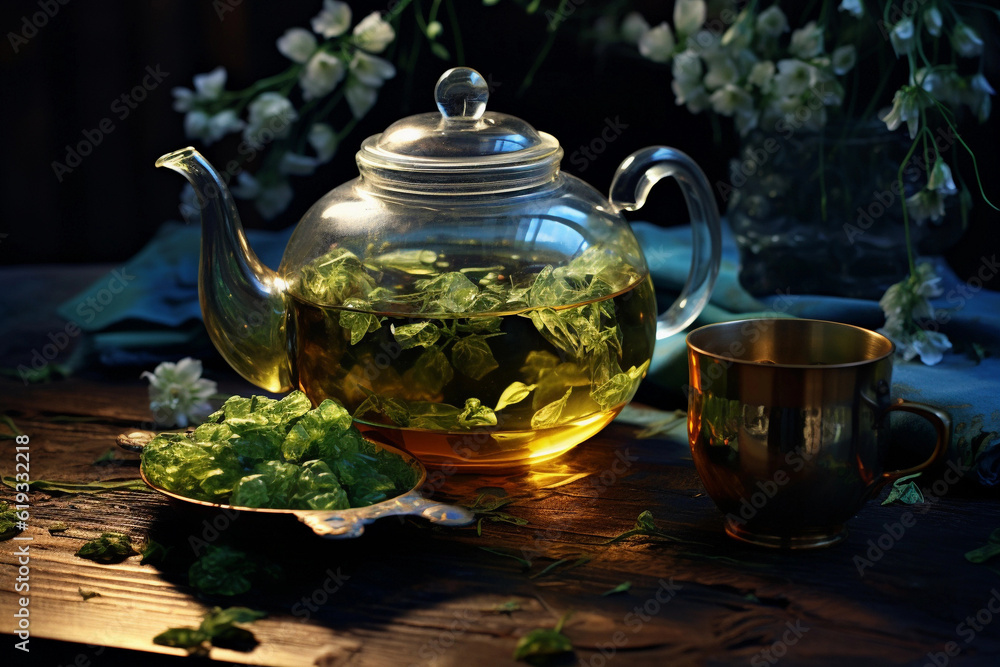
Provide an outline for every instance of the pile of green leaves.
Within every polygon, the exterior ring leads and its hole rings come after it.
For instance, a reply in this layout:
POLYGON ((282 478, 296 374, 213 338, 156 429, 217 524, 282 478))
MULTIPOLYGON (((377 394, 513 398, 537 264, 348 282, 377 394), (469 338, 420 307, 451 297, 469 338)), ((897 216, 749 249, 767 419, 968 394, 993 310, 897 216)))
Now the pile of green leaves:
POLYGON ((82 545, 76 553, 78 557, 89 559, 96 562, 108 564, 121 562, 133 555, 137 554, 128 535, 111 532, 105 532, 98 538, 89 541, 82 545))
POLYGON ((384 326, 387 313, 411 319, 407 324, 390 324, 391 335, 402 350, 422 350, 403 380, 436 396, 459 373, 479 382, 500 367, 489 341, 503 335, 503 317, 528 317, 542 337, 554 350, 530 349, 521 371, 524 378, 505 387, 496 403, 471 397, 461 406, 437 402, 405 400, 378 392, 376 387, 353 413, 357 419, 374 412, 397 426, 435 430, 466 430, 498 425, 496 413, 531 396, 531 410, 522 427, 543 428, 556 425, 575 415, 565 410, 575 387, 588 387, 593 411, 610 409, 630 398, 649 365, 621 369, 622 334, 611 297, 639 281, 640 275, 616 248, 594 244, 564 266, 545 265, 538 273, 519 275, 516 270, 495 266, 438 272, 437 254, 430 250, 394 251, 363 262, 344 248, 336 248, 303 267, 294 285, 295 293, 310 302, 340 309, 335 322, 353 347, 384 326))
POLYGON ((243 507, 266 508, 332 510, 371 505, 410 490, 418 480, 418 473, 406 460, 366 441, 352 424, 351 416, 340 404, 328 399, 315 408, 301 391, 295 391, 278 401, 264 397, 232 397, 191 434, 159 434, 143 448, 141 465, 146 478, 157 487, 191 498, 243 507))

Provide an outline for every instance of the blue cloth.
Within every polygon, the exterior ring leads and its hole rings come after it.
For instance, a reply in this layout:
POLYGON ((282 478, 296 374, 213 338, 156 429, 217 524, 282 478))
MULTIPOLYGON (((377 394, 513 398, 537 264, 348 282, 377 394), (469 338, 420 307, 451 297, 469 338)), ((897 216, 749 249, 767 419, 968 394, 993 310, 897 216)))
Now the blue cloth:
MULTIPOLYGON (((939 313, 940 329, 955 345, 938 365, 930 366, 897 358, 894 363, 892 397, 939 406, 951 414, 954 431, 951 447, 951 459, 973 468, 977 481, 990 487, 1000 483, 1000 355, 1000 293, 985 289, 974 278, 966 285, 940 258, 931 258, 943 289, 943 296, 931 303, 939 313), (975 344, 988 356, 971 353, 975 344)), ((820 296, 775 295, 760 299, 752 298, 738 283, 738 251, 729 230, 723 237, 723 257, 719 277, 710 302, 693 326, 758 316, 790 316, 837 321, 877 330, 884 324, 884 314, 876 301, 820 296)), ((631 225, 646 253, 659 297, 668 304, 683 286, 690 265, 691 236, 689 227, 662 228, 646 223, 631 225)), ((651 368, 651 381, 673 389, 687 381, 686 352, 683 334, 658 342, 651 368)), ((922 433, 919 418, 908 415, 893 420, 893 432, 916 438, 922 433)), ((980 276, 988 282, 997 272, 995 257, 983 257, 980 276)))
MULTIPOLYGON (((158 346, 182 346, 204 337, 197 291, 200 226, 168 222, 150 243, 126 264, 121 273, 132 277, 127 288, 89 322, 79 322, 84 330, 93 333, 103 363, 131 363, 156 358, 158 346)), ((992 354, 981 359, 953 350, 935 367, 898 359, 894 367, 893 396, 940 406, 952 415, 954 430, 952 457, 968 466, 974 463, 979 482, 992 486, 1000 483, 1000 357, 992 354)), ((839 321, 876 330, 885 321, 876 301, 828 297, 777 295, 757 300, 738 285, 738 250, 728 229, 724 234, 722 266, 711 300, 693 326, 750 317, 794 316, 839 321)), ((1000 349, 1000 293, 963 284, 942 260, 935 260, 937 274, 942 277, 944 296, 933 304, 949 317, 941 329, 958 348, 970 349, 973 342, 989 352, 1000 349)), ((632 224, 647 257, 660 302, 668 306, 686 281, 691 255, 691 236, 689 227, 662 228, 646 223, 632 224)), ((675 392, 688 381, 684 335, 678 334, 657 343, 648 381, 675 392)), ((251 246, 266 265, 277 267, 292 228, 276 232, 248 231, 251 246)), ((105 277, 62 305, 59 313, 73 320, 78 304, 108 287, 105 277)), ((902 416, 903 431, 917 433, 920 427, 902 416)), ((986 257, 983 276, 994 270, 986 257)))

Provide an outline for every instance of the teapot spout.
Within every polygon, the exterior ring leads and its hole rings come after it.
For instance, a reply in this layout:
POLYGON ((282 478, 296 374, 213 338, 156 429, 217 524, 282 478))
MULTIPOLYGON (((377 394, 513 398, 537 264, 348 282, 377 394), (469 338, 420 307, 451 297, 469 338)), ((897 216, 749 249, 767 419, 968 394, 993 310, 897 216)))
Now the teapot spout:
POLYGON ((221 176, 196 149, 190 147, 161 156, 156 162, 157 167, 167 167, 183 175, 193 185, 201 209, 202 229, 199 269, 199 298, 204 321, 212 342, 229 364, 247 380, 270 392, 285 392, 294 387, 294 375, 291 362, 285 282, 273 271, 260 261, 248 244, 234 201, 221 176))

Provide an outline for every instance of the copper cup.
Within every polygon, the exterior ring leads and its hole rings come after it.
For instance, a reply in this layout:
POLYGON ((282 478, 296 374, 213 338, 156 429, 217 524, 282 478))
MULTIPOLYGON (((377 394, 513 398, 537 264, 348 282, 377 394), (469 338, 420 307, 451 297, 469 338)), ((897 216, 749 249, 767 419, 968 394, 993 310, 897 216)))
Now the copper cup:
POLYGON ((693 460, 708 493, 725 515, 725 532, 737 539, 769 547, 810 548, 831 545, 846 537, 846 521, 889 482, 939 462, 947 452, 951 429, 949 415, 934 406, 890 400, 893 342, 878 333, 854 326, 817 320, 787 319, 754 319, 703 326, 687 335, 690 384, 688 395, 688 431, 693 460), (885 471, 890 436, 887 413, 896 410, 919 414, 932 424, 938 437, 933 454, 926 462, 905 470, 885 471))

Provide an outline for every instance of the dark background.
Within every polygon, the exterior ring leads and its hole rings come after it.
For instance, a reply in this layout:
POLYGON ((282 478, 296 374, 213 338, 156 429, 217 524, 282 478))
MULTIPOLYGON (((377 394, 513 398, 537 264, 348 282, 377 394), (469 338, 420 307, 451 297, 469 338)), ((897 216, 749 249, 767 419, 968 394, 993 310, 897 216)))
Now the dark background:
MULTIPOLYGON (((289 63, 276 49, 275 40, 290 26, 308 27, 321 2, 284 3, 231 0, 111 0, 99 2, 44 0, 7 0, 0 8, 0 85, 4 154, 0 166, 0 235, 0 263, 121 262, 136 252, 165 220, 179 219, 177 205, 182 179, 152 165, 158 156, 191 143, 183 134, 183 115, 172 110, 171 87, 192 87, 192 77, 222 64, 229 71, 228 90, 240 89, 258 79, 284 70, 289 63), (66 161, 66 145, 76 145, 106 117, 115 127, 74 170, 58 180, 51 163, 66 161), (111 110, 112 102, 141 82, 149 66, 170 74, 123 120, 111 110), (39 1, 59 9, 15 54, 8 33, 24 33, 24 19, 41 11, 39 1), (231 4, 220 20, 217 7, 231 4)), ((248 201, 240 207, 246 227, 279 229, 295 223, 312 202, 329 189, 357 175, 353 155, 362 140, 405 115, 433 110, 432 86, 443 70, 460 63, 475 67, 495 85, 488 108, 516 115, 559 138, 567 154, 563 167, 606 193, 616 166, 632 151, 649 144, 672 144, 696 158, 712 183, 728 178, 728 162, 738 143, 727 121, 722 123, 721 144, 715 144, 708 114, 693 115, 674 104, 668 67, 649 62, 624 45, 599 48, 564 29, 524 95, 517 90, 547 37, 545 12, 559 3, 547 0, 534 16, 510 0, 485 8, 479 0, 455 2, 464 44, 464 64, 456 61, 450 23, 442 10, 443 43, 452 50, 450 62, 434 57, 423 42, 415 68, 387 82, 374 109, 344 142, 335 158, 312 177, 292 177, 296 195, 288 211, 272 221, 261 220, 248 201), (629 126, 583 173, 568 160, 574 150, 599 135, 609 117, 629 126)), ((999 215, 976 198, 967 234, 946 256, 960 274, 971 275, 998 245, 994 226, 999 215)), ((977 152, 989 195, 999 201, 996 121, 965 124, 964 133, 977 152)), ((670 225, 687 222, 677 187, 662 188, 636 217, 670 225)), ((409 49, 418 37, 410 9, 406 11, 396 42, 384 56, 396 60, 395 48, 409 49)), ((672 1, 635 3, 652 25, 671 18, 672 1)), ((233 157, 238 137, 206 147, 198 146, 216 166, 233 157)), ((994 86, 1000 85, 995 24, 987 45, 985 73, 994 86)), ((620 7, 620 3, 583 3, 570 20, 591 23, 594 13, 620 7)), ((372 10, 387 10, 387 2, 351 2, 355 23, 372 10)), ((425 14, 430 2, 419 3, 425 14)))

